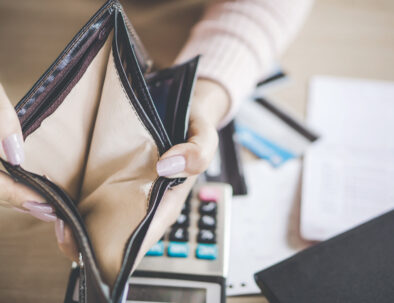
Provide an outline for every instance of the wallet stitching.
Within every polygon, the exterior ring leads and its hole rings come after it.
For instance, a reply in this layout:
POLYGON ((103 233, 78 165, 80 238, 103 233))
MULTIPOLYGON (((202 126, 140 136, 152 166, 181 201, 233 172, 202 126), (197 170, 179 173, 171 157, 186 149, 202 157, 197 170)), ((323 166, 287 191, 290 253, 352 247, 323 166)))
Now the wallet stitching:
MULTIPOLYGON (((114 58, 112 52, 111 53, 111 59, 113 60, 114 66, 115 71, 119 82, 123 92, 129 102, 134 113, 137 117, 139 121, 144 128, 146 130, 153 141, 156 142, 151 133, 141 119, 136 110, 124 87, 118 72, 116 66, 114 58)), ((154 144, 156 148, 156 153, 159 159, 160 156, 158 148, 156 144, 154 144)))
POLYGON ((149 203, 149 202, 151 199, 153 189, 155 184, 159 178, 160 177, 156 177, 152 183, 150 187, 150 190, 147 197, 147 202, 146 211, 148 211, 150 206, 149 203))
MULTIPOLYGON (((139 72, 138 70, 136 73, 135 73, 138 79, 137 79, 139 83, 138 83, 140 87, 140 90, 144 96, 144 97, 150 101, 151 101, 151 96, 148 95, 145 90, 146 89, 146 85, 143 78, 139 72)), ((161 125, 162 123, 156 116, 154 113, 152 116, 153 120, 154 119, 157 124, 161 125)), ((151 102, 147 102, 148 107, 149 107, 152 112, 154 112, 157 110, 152 106, 151 102)), ((161 136, 164 137, 165 137, 165 135, 162 130, 161 127, 158 127, 158 131, 159 131, 161 136)))
MULTIPOLYGON (((103 11, 103 12, 94 18, 91 23, 87 26, 85 30, 81 32, 78 38, 69 46, 68 51, 64 53, 62 57, 60 57, 56 65, 55 64, 47 75, 51 75, 55 69, 59 66, 65 57, 69 54, 71 49, 79 42, 84 34, 90 29, 92 24, 93 24, 102 16, 106 13, 108 8, 104 10, 103 11)), ((29 95, 25 100, 20 106, 20 110, 24 106, 25 106, 27 102, 28 102, 32 95, 34 95, 41 86, 43 82, 48 78, 46 77, 41 80, 36 87, 29 95)), ((114 5, 113 2, 112 5, 114 5)))

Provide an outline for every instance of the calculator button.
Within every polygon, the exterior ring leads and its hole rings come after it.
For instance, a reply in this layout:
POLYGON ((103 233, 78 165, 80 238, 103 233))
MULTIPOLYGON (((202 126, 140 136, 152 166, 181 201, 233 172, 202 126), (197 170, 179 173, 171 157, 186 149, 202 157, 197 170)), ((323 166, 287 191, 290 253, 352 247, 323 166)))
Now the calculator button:
POLYGON ((216 227, 216 221, 215 217, 208 215, 202 215, 199 220, 198 225, 199 228, 202 229, 215 229, 216 227))
POLYGON ((215 202, 219 201, 220 196, 220 192, 216 188, 208 186, 204 186, 200 188, 199 193, 199 197, 200 201, 206 201, 204 202, 211 201, 215 201, 215 202))
POLYGON ((146 253, 146 256, 163 256, 164 252, 164 245, 163 241, 160 241, 158 242, 152 246, 150 250, 146 253))
POLYGON ((216 244, 198 244, 196 251, 196 257, 199 259, 215 260, 217 257, 218 253, 218 249, 216 244))
POLYGON ((214 231, 205 229, 203 229, 199 231, 197 238, 197 242, 200 243, 212 243, 210 244, 216 243, 216 236, 214 231))
POLYGON ((189 252, 189 250, 188 243, 182 242, 170 242, 168 248, 168 256, 170 257, 185 258, 188 256, 189 252))
POLYGON ((216 215, 217 211, 217 204, 218 203, 210 201, 212 202, 204 202, 200 203, 200 205, 199 210, 201 214, 210 215, 216 215))
POLYGON ((169 236, 169 240, 172 241, 182 242, 186 242, 189 240, 189 236, 188 232, 185 228, 179 227, 174 227, 171 231, 169 236))
POLYGON ((183 214, 181 213, 178 217, 176 221, 173 225, 173 226, 182 227, 188 227, 190 223, 189 220, 189 216, 185 214, 183 214))

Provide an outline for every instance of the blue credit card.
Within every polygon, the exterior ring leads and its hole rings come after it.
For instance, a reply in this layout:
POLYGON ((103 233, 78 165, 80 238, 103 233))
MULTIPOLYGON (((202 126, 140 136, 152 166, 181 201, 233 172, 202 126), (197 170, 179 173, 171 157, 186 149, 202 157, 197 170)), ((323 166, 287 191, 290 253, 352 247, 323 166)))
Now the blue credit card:
POLYGON ((236 134, 238 142, 253 153, 260 158, 268 160, 270 164, 275 167, 279 166, 288 160, 296 157, 297 156, 293 153, 268 140, 249 128, 239 124, 236 124, 236 134))

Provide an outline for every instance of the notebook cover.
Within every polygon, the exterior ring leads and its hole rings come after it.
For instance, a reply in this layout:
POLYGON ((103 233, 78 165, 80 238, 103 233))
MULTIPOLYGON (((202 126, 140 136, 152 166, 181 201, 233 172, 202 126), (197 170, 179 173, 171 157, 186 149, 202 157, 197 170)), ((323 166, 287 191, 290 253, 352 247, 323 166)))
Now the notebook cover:
POLYGON ((394 303, 394 210, 353 229, 328 240, 315 245, 269 268, 255 274, 255 280, 270 303, 387 303, 394 303))

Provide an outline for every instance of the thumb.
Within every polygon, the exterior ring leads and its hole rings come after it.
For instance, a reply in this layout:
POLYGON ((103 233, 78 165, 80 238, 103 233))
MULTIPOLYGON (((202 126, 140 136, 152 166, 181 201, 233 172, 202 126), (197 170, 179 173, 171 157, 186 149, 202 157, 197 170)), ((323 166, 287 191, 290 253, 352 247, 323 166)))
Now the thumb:
POLYGON ((160 176, 173 177, 186 177, 199 174, 205 171, 208 167, 215 154, 218 143, 218 135, 215 127, 204 119, 202 118, 195 118, 190 122, 189 131, 189 138, 187 142, 173 146, 171 149, 164 153, 157 164, 157 171, 160 176))
POLYGON ((18 117, 1 84, 0 85, 0 138, 2 150, 1 157, 8 162, 13 165, 20 165, 24 160, 23 139, 20 125, 18 117))

